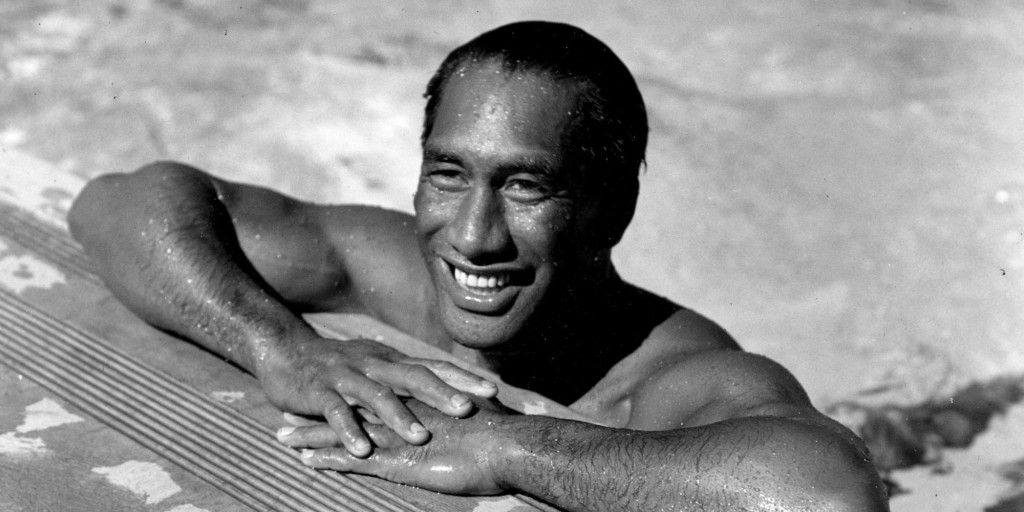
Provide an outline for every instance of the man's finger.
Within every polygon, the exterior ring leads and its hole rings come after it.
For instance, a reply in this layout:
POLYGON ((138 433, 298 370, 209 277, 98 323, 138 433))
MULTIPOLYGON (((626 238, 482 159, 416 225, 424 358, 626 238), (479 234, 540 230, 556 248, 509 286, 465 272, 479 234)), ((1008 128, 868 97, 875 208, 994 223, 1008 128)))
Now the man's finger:
POLYGON ((400 483, 406 483, 408 466, 407 462, 398 457, 391 455, 384 455, 379 452, 365 459, 354 457, 344 450, 333 448, 324 448, 320 449, 308 449, 300 451, 300 460, 309 467, 370 475, 400 483))
POLYGON ((376 416, 405 440, 413 444, 423 444, 429 439, 429 434, 426 429, 406 406, 388 387, 368 379, 365 379, 350 391, 361 401, 362 406, 374 412, 376 416))
POLYGON ((292 426, 310 426, 323 424, 323 421, 314 420, 305 416, 294 414, 287 412, 283 412, 282 417, 286 423, 292 426))
MULTIPOLYGON (((310 449, 336 447, 342 444, 341 436, 327 423, 306 421, 304 425, 293 425, 280 428, 276 434, 277 440, 283 444, 292 448, 312 448, 310 449)), ((363 423, 363 429, 375 447, 388 448, 404 445, 406 441, 395 434, 393 430, 385 425, 369 424, 363 423)))
POLYGON ((278 430, 276 436, 278 441, 287 446, 294 448, 320 448, 335 447, 344 443, 340 436, 328 423, 312 426, 284 427, 278 430))
POLYGON ((355 417, 351 407, 339 396, 336 395, 332 398, 324 398, 324 415, 326 420, 339 436, 342 443, 351 454, 357 457, 367 457, 371 451, 371 446, 358 422, 355 417))
POLYGON ((372 411, 363 407, 356 407, 355 410, 357 414, 364 422, 372 424, 383 424, 383 421, 372 411))
POLYGON ((380 476, 370 471, 374 464, 366 464, 366 459, 355 457, 350 453, 345 450, 334 448, 322 448, 320 449, 303 449, 300 453, 300 458, 302 463, 310 467, 321 469, 329 469, 346 472, 353 472, 380 476))
POLYGON ((450 386, 459 391, 472 394, 484 398, 491 398, 497 394, 497 386, 489 380, 479 376, 452 363, 446 361, 427 359, 410 358, 401 361, 407 364, 417 364, 425 367, 450 386))
POLYGON ((431 369, 419 364, 396 364, 385 377, 385 382, 392 385, 401 384, 415 398, 446 414, 457 417, 467 416, 472 410, 471 400, 463 393, 448 384, 434 373, 431 369))
POLYGON ((400 437, 391 429, 384 425, 364 424, 364 430, 370 438, 373 444, 377 447, 386 449, 400 447, 407 444, 405 440, 400 437))

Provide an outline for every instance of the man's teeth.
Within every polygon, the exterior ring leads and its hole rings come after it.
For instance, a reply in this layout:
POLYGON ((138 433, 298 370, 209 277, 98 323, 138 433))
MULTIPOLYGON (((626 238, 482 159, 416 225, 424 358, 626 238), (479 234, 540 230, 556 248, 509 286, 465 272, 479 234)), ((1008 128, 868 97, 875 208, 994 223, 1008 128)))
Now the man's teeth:
POLYGON ((455 267, 454 272, 454 277, 459 284, 465 287, 486 289, 491 288, 499 288, 505 286, 509 281, 509 275, 504 273, 494 275, 486 276, 467 273, 455 267))

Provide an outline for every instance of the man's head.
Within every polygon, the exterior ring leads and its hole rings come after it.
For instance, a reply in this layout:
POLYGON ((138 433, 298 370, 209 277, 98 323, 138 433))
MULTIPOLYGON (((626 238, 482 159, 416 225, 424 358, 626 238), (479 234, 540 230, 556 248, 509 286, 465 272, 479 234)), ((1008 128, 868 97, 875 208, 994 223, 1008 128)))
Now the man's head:
POLYGON ((635 193, 637 174, 644 160, 648 131, 646 110, 635 80, 625 65, 608 46, 579 28, 561 23, 529 21, 509 24, 485 33, 450 52, 428 83, 425 95, 427 102, 421 141, 426 142, 430 135, 445 86, 454 74, 485 63, 499 63, 505 73, 531 73, 540 74, 574 87, 577 94, 572 115, 561 140, 568 164, 577 172, 589 174, 582 180, 587 185, 625 187, 622 191, 635 193))
POLYGON ((428 85, 427 117, 423 138, 424 161, 416 201, 419 240, 438 293, 440 318, 449 334, 459 343, 479 348, 492 347, 518 335, 534 321, 581 301, 610 273, 610 249, 620 238, 635 208, 637 175, 646 142, 646 117, 637 87, 625 67, 605 45, 578 29, 566 25, 531 22, 505 26, 485 34, 452 52, 428 85))

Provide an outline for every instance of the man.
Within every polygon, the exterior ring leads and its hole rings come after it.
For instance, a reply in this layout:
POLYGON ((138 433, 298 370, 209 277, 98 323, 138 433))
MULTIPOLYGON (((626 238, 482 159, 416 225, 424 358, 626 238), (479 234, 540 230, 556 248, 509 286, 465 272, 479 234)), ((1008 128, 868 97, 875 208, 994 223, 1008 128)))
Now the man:
POLYGON ((797 381, 776 363, 741 351, 728 335, 706 318, 620 280, 609 255, 631 219, 648 130, 643 103, 632 76, 610 49, 581 30, 562 24, 527 22, 497 28, 452 51, 428 85, 421 172, 413 216, 370 207, 312 205, 257 187, 226 182, 179 163, 156 163, 129 175, 106 175, 89 183, 70 213, 71 227, 113 292, 149 323, 181 334, 253 372, 274 404, 293 413, 324 416, 328 424, 281 429, 280 441, 303 450, 303 461, 312 466, 367 474, 450 493, 490 494, 513 490, 529 493, 566 510, 886 510, 882 488, 856 436, 814 410, 797 381), (513 414, 483 400, 494 395, 494 384, 451 364, 407 358, 371 340, 323 340, 296 315, 300 311, 345 311, 366 313, 500 375, 507 383, 542 393, 593 418, 596 424, 513 414))

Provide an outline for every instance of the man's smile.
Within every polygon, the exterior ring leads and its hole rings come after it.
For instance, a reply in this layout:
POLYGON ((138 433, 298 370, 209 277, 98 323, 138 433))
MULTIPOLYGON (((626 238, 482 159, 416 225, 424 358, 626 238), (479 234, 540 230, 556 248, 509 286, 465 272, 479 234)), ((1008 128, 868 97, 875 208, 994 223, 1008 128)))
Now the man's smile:
POLYGON ((468 291, 472 291, 480 293, 490 293, 495 292, 502 288, 509 282, 510 278, 508 273, 500 273, 492 275, 475 274, 471 274, 454 267, 453 268, 453 275, 458 284, 468 291))
POLYGON ((586 229, 583 203, 567 192, 575 169, 563 161, 563 128, 570 120, 577 101, 576 91, 542 73, 509 74, 495 60, 454 77, 447 84, 424 142, 420 179, 414 201, 420 249, 426 258, 437 292, 438 316, 448 337, 464 346, 479 349, 492 348, 516 338, 529 328, 538 308, 559 306, 543 299, 556 295, 573 278, 577 262, 585 262, 594 248, 575 236, 586 229))
POLYGON ((458 265, 445 258, 438 258, 448 277, 445 281, 449 295, 456 306, 473 313, 488 315, 501 315, 508 311, 514 303, 521 290, 532 282, 532 272, 526 270, 509 268, 505 265, 488 268, 472 268, 468 266, 458 265))

